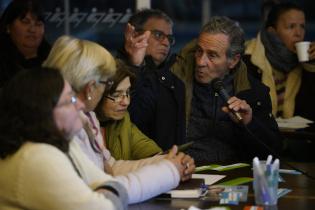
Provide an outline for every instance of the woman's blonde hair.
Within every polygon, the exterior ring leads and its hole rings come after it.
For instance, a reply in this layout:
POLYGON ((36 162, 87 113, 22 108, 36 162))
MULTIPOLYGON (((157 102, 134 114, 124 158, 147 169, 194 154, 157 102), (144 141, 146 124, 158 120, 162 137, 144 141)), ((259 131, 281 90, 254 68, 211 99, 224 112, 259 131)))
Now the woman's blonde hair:
POLYGON ((56 40, 47 59, 42 66, 59 69, 64 78, 69 82, 72 87, 76 92, 80 92, 85 85, 90 81, 94 80, 99 83, 102 80, 106 80, 110 77, 115 74, 116 70, 116 63, 112 55, 104 48, 97 43, 85 40, 82 40, 68 36, 62 36, 56 40))

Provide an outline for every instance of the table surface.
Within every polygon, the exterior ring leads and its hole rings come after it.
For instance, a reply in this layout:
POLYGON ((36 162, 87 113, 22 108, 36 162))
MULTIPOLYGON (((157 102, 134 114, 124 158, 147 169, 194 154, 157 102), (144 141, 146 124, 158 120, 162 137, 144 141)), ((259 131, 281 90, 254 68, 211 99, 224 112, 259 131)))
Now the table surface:
MULTIPOLYGON (((282 197, 278 200, 278 204, 276 208, 277 210, 291 209, 308 210, 315 209, 315 180, 307 177, 303 175, 299 175, 281 174, 281 175, 285 182, 278 183, 280 188, 287 188, 293 191, 282 197)), ((232 210, 243 209, 247 205, 254 205, 254 197, 252 187, 252 183, 248 183, 249 189, 248 197, 247 202, 240 202, 239 205, 220 205, 218 201, 214 201, 206 197, 198 199, 179 199, 161 198, 157 197, 145 202, 138 204, 130 205, 128 209, 135 210, 162 210, 188 209, 192 205, 202 209, 210 208, 216 206, 228 206, 232 210)), ((210 171, 204 172, 210 174, 219 174, 226 175, 226 177, 219 181, 225 181, 230 180, 234 178, 241 177, 252 177, 252 172, 251 167, 246 167, 223 172, 210 171)), ((315 163, 290 163, 295 166, 309 173, 310 175, 315 176, 315 163)), ((286 168, 288 167, 282 166, 280 168, 286 168)))

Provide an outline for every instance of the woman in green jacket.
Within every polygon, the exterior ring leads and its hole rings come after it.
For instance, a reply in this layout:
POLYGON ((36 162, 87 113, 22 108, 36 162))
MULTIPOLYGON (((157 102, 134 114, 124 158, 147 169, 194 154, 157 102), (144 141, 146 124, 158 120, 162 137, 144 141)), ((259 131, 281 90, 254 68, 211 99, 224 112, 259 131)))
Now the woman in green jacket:
POLYGON ((109 90, 105 91, 104 95, 96 110, 97 117, 100 121, 106 146, 109 150, 115 159, 134 160, 140 159, 152 156, 162 151, 160 147, 155 142, 140 131, 131 121, 127 110, 130 103, 130 96, 131 84, 134 79, 134 75, 122 64, 118 63, 118 70, 116 74, 112 79, 114 83, 109 90))

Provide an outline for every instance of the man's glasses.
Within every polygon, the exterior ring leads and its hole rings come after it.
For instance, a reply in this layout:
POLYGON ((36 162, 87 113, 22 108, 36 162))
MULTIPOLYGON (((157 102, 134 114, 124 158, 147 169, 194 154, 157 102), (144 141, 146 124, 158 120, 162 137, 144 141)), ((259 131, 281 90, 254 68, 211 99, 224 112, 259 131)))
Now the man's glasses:
POLYGON ((169 34, 170 35, 168 35, 163 32, 159 30, 151 30, 151 33, 155 39, 161 42, 162 41, 166 38, 167 38, 170 44, 170 45, 174 45, 175 43, 175 38, 174 36, 169 34))
POLYGON ((128 99, 130 99, 131 92, 129 90, 124 93, 122 92, 118 92, 111 94, 113 95, 104 96, 107 98, 111 100, 116 103, 118 103, 122 102, 125 97, 128 99))

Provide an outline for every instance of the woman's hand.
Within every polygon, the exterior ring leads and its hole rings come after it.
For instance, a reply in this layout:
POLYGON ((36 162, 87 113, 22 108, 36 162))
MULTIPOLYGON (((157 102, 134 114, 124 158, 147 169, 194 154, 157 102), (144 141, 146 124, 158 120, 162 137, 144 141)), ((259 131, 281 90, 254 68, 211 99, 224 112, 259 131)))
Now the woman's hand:
POLYGON ((176 145, 174 145, 165 158, 169 160, 175 165, 179 172, 181 179, 181 181, 185 181, 191 178, 191 176, 195 169, 195 166, 194 159, 187 155, 181 152, 179 153, 177 153, 178 149, 176 145))
POLYGON ((182 159, 182 165, 186 166, 185 167, 184 173, 182 177, 181 176, 181 181, 185 181, 189 180, 192 176, 193 172, 194 174, 195 169, 196 165, 195 167, 194 159, 188 155, 186 154, 184 154, 184 157, 182 159))

